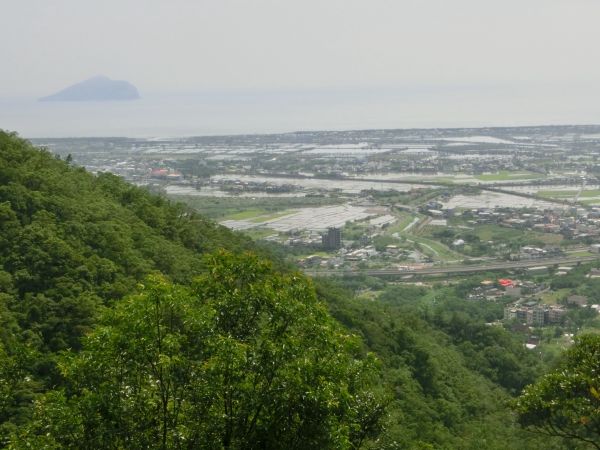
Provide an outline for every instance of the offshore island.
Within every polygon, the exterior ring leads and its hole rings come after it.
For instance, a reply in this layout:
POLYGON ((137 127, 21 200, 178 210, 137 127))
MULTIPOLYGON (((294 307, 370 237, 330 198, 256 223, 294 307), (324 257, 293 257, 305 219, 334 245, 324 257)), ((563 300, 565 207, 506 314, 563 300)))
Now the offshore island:
POLYGON ((139 92, 135 86, 127 81, 121 80, 113 80, 105 76, 97 76, 67 87, 54 94, 40 98, 39 101, 47 102, 48 101, 118 101, 135 100, 140 98, 139 92))

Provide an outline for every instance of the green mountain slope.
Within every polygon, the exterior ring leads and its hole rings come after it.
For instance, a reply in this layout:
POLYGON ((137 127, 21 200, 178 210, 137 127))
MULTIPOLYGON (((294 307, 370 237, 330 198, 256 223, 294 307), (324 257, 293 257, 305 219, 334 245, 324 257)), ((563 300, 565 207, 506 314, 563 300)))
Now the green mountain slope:
POLYGON ((353 297, 353 293, 344 287, 344 281, 319 280, 316 291, 326 300, 333 316, 352 331, 362 337, 366 346, 377 355, 382 363, 382 384, 393 397, 388 407, 388 419, 385 425, 386 430, 374 448, 497 449, 541 449, 564 448, 561 441, 541 437, 520 429, 510 409, 512 397, 509 393, 514 383, 525 385, 541 372, 540 363, 504 330, 488 326, 474 318, 466 319, 460 312, 447 314, 444 308, 459 309, 455 299, 448 292, 447 305, 436 311, 423 311, 418 305, 419 289, 404 286, 382 297, 376 302, 353 297), (464 319, 459 329, 453 330, 447 325, 458 317, 464 319), (471 344, 459 337, 459 332, 469 334, 472 338, 471 344), (488 366, 493 366, 501 375, 489 373, 488 366), (496 362, 498 355, 502 355, 504 363, 496 362))
POLYGON ((89 328, 95 310, 133 291, 137 282, 152 271, 159 271, 177 282, 188 282, 202 267, 202 254, 220 248, 237 250, 250 247, 249 241, 192 213, 188 210, 126 183, 111 174, 91 175, 81 168, 75 168, 11 135, 0 133, 0 280, 2 292, 11 297, 4 300, 17 312, 22 327, 40 334, 44 346, 53 351, 77 347, 79 336, 89 328))
POLYGON ((9 428, 10 423, 22 423, 30 414, 31 401, 37 394, 61 382, 53 357, 58 351, 81 348, 81 337, 92 330, 99 314, 124 296, 133 292, 140 281, 153 272, 160 272, 175 282, 188 283, 202 270, 204 254, 220 248, 238 251, 252 247, 249 240, 197 215, 181 205, 174 205, 110 174, 91 175, 81 168, 73 167, 12 134, 0 131, 0 343, 10 360, 2 369, 5 377, 0 384, 0 391, 5 390, 9 399, 0 403, 0 423, 9 428))

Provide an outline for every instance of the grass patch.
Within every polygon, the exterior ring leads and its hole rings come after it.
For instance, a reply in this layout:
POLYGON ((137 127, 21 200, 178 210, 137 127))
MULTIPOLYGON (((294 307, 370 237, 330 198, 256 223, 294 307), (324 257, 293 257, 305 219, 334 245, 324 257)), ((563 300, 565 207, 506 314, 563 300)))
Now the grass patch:
POLYGON ((550 340, 550 342, 545 341, 540 344, 538 348, 534 350, 538 352, 545 360, 550 361, 555 359, 572 345, 567 337, 562 336, 559 338, 554 338, 550 340))
POLYGON ((423 177, 413 177, 409 180, 417 182, 418 183, 419 181, 434 182, 442 184, 452 184, 456 181, 455 177, 446 176, 434 177, 436 176, 429 177, 425 176, 423 177))
POLYGON ((367 290, 360 292, 356 297, 357 300, 361 300, 370 301, 376 300, 383 291, 378 291, 367 290))
POLYGON ((540 241, 546 244, 555 245, 559 243, 563 240, 563 236, 559 234, 536 232, 532 231, 515 229, 488 224, 489 225, 484 225, 476 226, 472 232, 476 235, 483 241, 497 241, 504 242, 521 238, 526 241, 540 241))
POLYGON ((567 252, 568 254, 568 256, 577 257, 582 257, 595 255, 595 253, 592 253, 588 251, 578 251, 574 252, 567 252))
POLYGON ((264 238, 274 235, 279 234, 273 230, 260 227, 256 228, 250 228, 239 232, 243 234, 250 237, 251 239, 255 240, 266 239, 264 238))
MULTIPOLYGON (((394 225, 390 226, 385 230, 388 236, 392 234, 397 233, 408 241, 411 241, 415 244, 419 244, 423 252, 435 260, 442 261, 451 261, 465 259, 463 255, 452 250, 445 245, 435 240, 418 235, 413 234, 416 230, 419 224, 417 222, 409 231, 402 231, 416 218, 421 220, 425 217, 421 215, 403 214, 399 216, 399 220, 394 225)), ((401 243, 400 247, 406 247, 405 243, 401 243)))
POLYGON ((443 244, 437 241, 418 236, 406 234, 406 239, 414 242, 420 245, 421 249, 435 260, 444 261, 442 262, 448 261, 463 260, 465 256, 451 250, 443 244))
POLYGON ((281 212, 296 208, 324 206, 345 203, 347 199, 336 197, 288 197, 284 198, 268 197, 255 198, 229 197, 210 197, 175 195, 169 197, 176 201, 183 202, 203 215, 216 220, 221 220, 227 217, 248 211, 255 211, 247 216, 242 213, 243 220, 257 216, 261 214, 269 214, 281 212))
POLYGON ((266 213, 267 212, 261 209, 251 209, 244 211, 228 215, 223 218, 226 220, 243 220, 255 218, 255 217, 260 216, 266 213))
POLYGON ((478 175, 474 177, 481 181, 500 181, 523 180, 544 178, 546 176, 538 173, 530 172, 519 172, 501 171, 494 174, 488 174, 478 175))
POLYGON ((594 190, 583 190, 580 197, 600 197, 600 190, 596 189, 594 190))
MULTIPOLYGON (((538 196, 546 198, 567 199, 574 199, 580 191, 578 190, 542 190, 537 192, 538 196)), ((600 197, 600 190, 596 189, 582 191, 579 197, 581 199, 597 197, 600 197)), ((594 202, 596 202, 599 200, 595 199, 594 202)))
POLYGON ((580 334, 592 333, 596 334, 600 334, 600 315, 590 321, 581 328, 580 334))
POLYGON ((546 198, 556 198, 563 199, 574 198, 577 194, 579 190, 541 190, 537 191, 536 195, 546 198))
POLYGON ((402 214, 396 214, 398 221, 391 225, 386 228, 387 233, 390 234, 398 232, 399 233, 403 231, 413 220, 416 217, 410 214, 400 213, 402 214))
POLYGON ((559 299, 561 299, 567 296, 571 293, 571 289, 567 288, 563 288, 565 289, 560 289, 556 291, 546 292, 540 295, 540 299, 542 303, 552 305, 556 305, 559 299))
POLYGON ((263 215, 250 219, 251 222, 256 223, 262 223, 267 221, 276 219, 278 218, 287 216, 296 212, 295 210, 287 210, 289 211, 284 211, 282 212, 265 215, 263 215))

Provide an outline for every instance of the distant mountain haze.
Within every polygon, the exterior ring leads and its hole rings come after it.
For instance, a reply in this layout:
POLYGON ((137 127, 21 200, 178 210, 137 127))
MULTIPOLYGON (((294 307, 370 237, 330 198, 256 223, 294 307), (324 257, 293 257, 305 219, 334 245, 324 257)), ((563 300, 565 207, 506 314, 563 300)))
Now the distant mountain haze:
POLYGON ((114 101, 135 100, 141 98, 136 87, 127 81, 119 80, 112 80, 105 76, 96 76, 68 87, 54 94, 40 98, 39 101, 114 101))

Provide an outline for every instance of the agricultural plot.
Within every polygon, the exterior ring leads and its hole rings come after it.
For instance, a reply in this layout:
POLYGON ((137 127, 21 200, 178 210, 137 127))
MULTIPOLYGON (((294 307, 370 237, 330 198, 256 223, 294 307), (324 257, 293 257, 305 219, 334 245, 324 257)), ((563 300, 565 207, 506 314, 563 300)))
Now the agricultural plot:
POLYGON ((565 200, 572 201, 576 200, 580 203, 590 205, 600 204, 600 189, 586 189, 582 190, 576 189, 554 190, 548 189, 546 190, 538 190, 537 195, 544 198, 565 200))
POLYGON ((531 180, 545 178, 545 175, 537 173, 531 172, 521 172, 499 171, 500 172, 489 174, 484 174, 476 176, 477 179, 481 181, 485 181, 489 182, 494 181, 512 181, 531 180))
POLYGON ((554 245, 558 244, 564 239, 562 235, 553 233, 544 233, 517 229, 504 227, 497 225, 486 224, 486 225, 475 226, 472 232, 476 235, 483 241, 488 241, 509 242, 518 239, 525 241, 537 242, 541 242, 545 244, 554 245))
POLYGON ((443 203, 443 208, 458 209, 467 209, 486 208, 490 209, 498 207, 513 208, 523 208, 527 207, 541 209, 563 209, 567 206, 561 204, 515 195, 493 192, 483 192, 476 195, 455 195, 443 203))
POLYGON ((335 197, 290 197, 286 198, 264 197, 252 198, 230 197, 202 197, 172 196, 170 197, 177 201, 184 202, 202 214, 213 219, 224 220, 243 220, 255 218, 262 215, 281 213, 305 207, 317 207, 343 203, 348 200, 335 197))
POLYGON ((289 211, 285 213, 279 213, 270 218, 258 216, 241 220, 230 219, 219 222, 223 225, 235 230, 243 230, 255 227, 259 224, 279 232, 288 232, 298 230, 323 231, 330 227, 342 227, 348 222, 353 222, 375 216, 377 216, 364 207, 358 207, 347 204, 338 206, 329 206, 317 208, 305 208, 294 211, 289 211))

